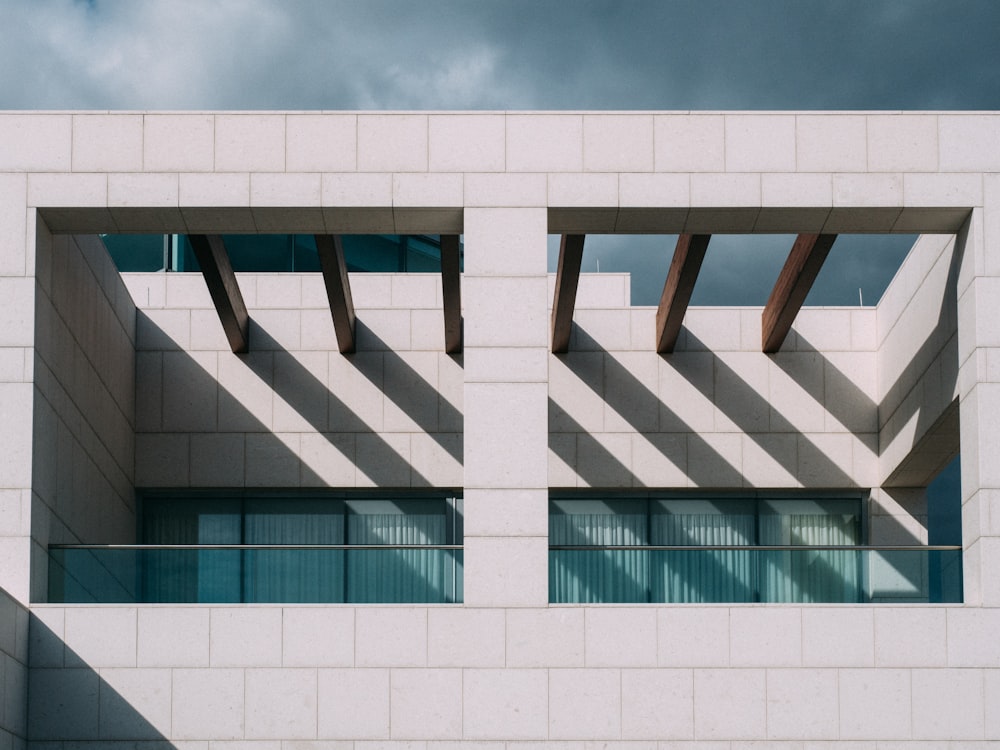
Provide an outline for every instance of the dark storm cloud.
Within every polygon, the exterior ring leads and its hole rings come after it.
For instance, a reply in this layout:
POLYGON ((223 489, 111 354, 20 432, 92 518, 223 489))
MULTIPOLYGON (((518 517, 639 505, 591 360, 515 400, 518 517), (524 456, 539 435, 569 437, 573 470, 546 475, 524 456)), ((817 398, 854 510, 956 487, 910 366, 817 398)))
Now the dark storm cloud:
POLYGON ((230 0, 209 3, 199 0, 3 0, 5 21, 0 30, 0 108, 260 108, 729 109, 994 109, 1000 106, 1000 68, 997 57, 1000 5, 992 0, 935 2, 920 0, 808 0, 664 2, 568 2, 564 0, 365 2, 230 0))

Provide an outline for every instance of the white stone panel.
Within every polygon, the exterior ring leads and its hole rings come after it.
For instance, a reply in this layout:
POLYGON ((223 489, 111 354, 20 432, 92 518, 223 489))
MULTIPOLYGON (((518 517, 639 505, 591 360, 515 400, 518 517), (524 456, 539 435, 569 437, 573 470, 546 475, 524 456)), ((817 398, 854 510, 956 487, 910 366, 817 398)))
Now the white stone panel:
MULTIPOLYGON (((468 209, 465 213, 465 258, 464 299, 467 317, 474 313, 473 303, 477 294, 488 294, 494 290, 503 294, 515 293, 516 289, 508 289, 503 292, 483 280, 469 278, 473 276, 508 276, 545 274, 547 265, 546 252, 546 212, 542 209, 506 208, 486 208, 482 209, 468 209)), ((498 279, 494 284, 523 284, 526 280, 498 279)), ((511 312, 515 312, 518 300, 508 298, 511 312)), ((469 335, 469 343, 473 345, 482 342, 469 335)), ((537 281, 533 280, 524 294, 533 289, 537 281)), ((533 313, 537 305, 530 304, 533 313)), ((494 346, 500 341, 491 341, 494 346)))
POLYGON ((940 155, 940 169, 946 171, 992 172, 1000 170, 1000 153, 997 148, 1000 143, 1000 118, 993 114, 985 115, 960 114, 962 115, 941 115, 937 117, 940 155))
POLYGON ((548 494, 546 490, 467 489, 464 493, 464 532, 466 537, 475 536, 495 537, 516 536, 545 536, 548 532, 548 494))
POLYGON ((585 643, 584 610, 577 608, 513 609, 507 612, 506 631, 507 646, 506 651, 507 666, 516 668, 545 667, 580 667, 584 665, 585 643))
POLYGON ((505 165, 505 119, 504 115, 484 114, 446 114, 428 116, 429 167, 432 172, 502 172, 505 165))
POLYGON ((389 735, 390 717, 390 694, 389 669, 319 669, 318 674, 318 733, 320 738, 369 739, 384 738, 389 735))
POLYGON ((141 739, 156 740, 171 734, 171 671, 167 669, 102 669, 100 673, 99 734, 104 739, 141 739))
POLYGON ((936 117, 923 115, 887 114, 887 115, 867 115, 868 170, 874 172, 932 172, 938 169, 938 125, 936 117))
POLYGON ((911 734, 911 698, 910 671, 894 669, 843 669, 839 673, 840 709, 840 738, 845 739, 890 739, 909 738, 911 734))
POLYGON ((460 739, 462 735, 462 671, 455 669, 395 669, 391 671, 390 704, 391 736, 395 739, 460 739))
POLYGON ((1000 640, 993 636, 1000 631, 1000 609, 963 608, 965 609, 950 609, 947 614, 947 633, 948 667, 985 667, 996 668, 1000 667, 1000 640))
POLYGON ((753 114, 749 115, 725 115, 726 170, 732 172, 791 172, 796 170, 796 118, 788 115, 774 115, 753 114))
POLYGON ((731 632, 730 637, 730 656, 732 666, 799 666, 801 662, 801 613, 800 609, 780 608, 754 608, 732 608, 730 615, 731 632))
POLYGON ((775 739, 798 740, 833 740, 838 738, 839 729, 838 722, 838 674, 836 670, 767 669, 767 737, 775 739))
POLYGON ((356 613, 355 662, 357 667, 421 667, 427 665, 427 610, 415 608, 359 608, 356 613))
POLYGON ((32 669, 29 674, 28 693, 37 697, 28 703, 28 730, 33 740, 96 740, 98 736, 98 706, 99 678, 97 672, 90 669, 32 669))
POLYGON ((913 735, 921 739, 945 741, 965 739, 969 740, 982 739, 984 735, 984 708, 983 671, 971 669, 914 669, 911 676, 912 687, 913 735))
POLYGON ((136 610, 132 608, 84 608, 67 608, 65 618, 66 665, 73 667, 89 667, 95 669, 102 667, 134 667, 136 663, 136 610))
POLYGON ((46 174, 29 174, 27 186, 27 206, 69 206, 83 208, 107 207, 107 174, 46 174))
POLYGON ((591 207, 598 208, 616 206, 619 190, 617 174, 590 174, 559 173, 548 175, 548 202, 550 206, 565 207, 591 207))
POLYGON ((173 171, 182 172, 208 172, 214 168, 214 115, 192 112, 191 114, 146 114, 143 118, 143 168, 148 171, 161 172, 173 171))
POLYGON ((651 609, 619 608, 594 608, 586 609, 586 631, 585 650, 587 667, 655 667, 657 663, 657 625, 656 612, 651 609))
POLYGON ((546 382, 549 371, 549 353, 543 348, 500 348, 466 347, 463 351, 463 368, 465 382, 489 382, 500 383, 523 382, 546 382))
POLYGON ((206 740, 242 739, 244 735, 244 669, 177 669, 172 671, 171 738, 179 740, 191 739, 206 740))
MULTIPOLYGON (((508 174, 472 173, 464 175, 464 204, 466 208, 479 207, 495 208, 500 207, 544 207, 547 201, 547 177, 543 174, 508 174)), ((465 220, 467 225, 469 214, 467 210, 465 220)))
POLYGON ((138 609, 136 662, 138 667, 207 667, 209 663, 209 653, 210 645, 209 630, 210 610, 201 608, 163 607, 147 608, 138 609))
POLYGON ((873 610, 856 608, 825 608, 804 608, 801 613, 802 621, 802 663, 808 667, 874 667, 875 626, 873 620, 873 610))
POLYGON ((654 119, 655 157, 655 169, 660 172, 720 172, 725 170, 725 117, 721 115, 656 115, 654 119))
POLYGON ((796 120, 796 153, 798 170, 812 172, 864 172, 867 168, 867 141, 866 118, 862 115, 797 115, 796 120))
POLYGON ((95 114, 73 115, 72 170, 80 172, 129 171, 142 170, 143 140, 143 117, 139 115, 95 114))
POLYGON ((428 609, 428 667, 503 667, 505 663, 505 616, 503 610, 489 609, 432 609, 428 609))
POLYGON ((546 486, 547 468, 546 386, 542 384, 467 384, 465 388, 465 430, 468 437, 465 447, 465 482, 467 487, 481 488, 537 488, 546 486), (480 436, 493 435, 496 442, 487 443, 480 436))
POLYGON ((463 176, 455 174, 404 174, 393 174, 393 205, 397 207, 453 207, 462 205, 464 188, 463 176))
POLYGON ((282 659, 282 610, 275 607, 258 607, 254 608, 213 608, 211 612, 210 663, 212 667, 253 667, 280 666, 282 659))
POLYGON ((256 739, 304 739, 315 738, 317 733, 317 672, 313 669, 247 669, 245 679, 245 731, 247 736, 256 739))
POLYGON ((367 172, 409 172, 426 171, 428 166, 428 117, 422 114, 371 114, 358 116, 358 169, 367 172))
POLYGON ((697 739, 752 739, 764 737, 766 725, 766 703, 765 670, 761 669, 704 669, 694 671, 694 732, 697 739))
POLYGON ((273 174, 264 173, 250 175, 250 205, 254 207, 320 207, 321 179, 320 174, 273 174))
POLYGON ((657 610, 658 622, 658 658, 660 667, 724 667, 729 665, 730 645, 730 609, 723 607, 666 607, 657 610))
POLYGON ((553 739, 616 739, 621 736, 621 672, 616 669, 554 669, 549 671, 549 737, 553 739))
MULTIPOLYGON (((27 229, 27 178, 23 175, 10 175, 2 174, 0 178, 0 223, 5 229, 0 241, 0 273, 7 275, 22 275, 27 267, 25 255, 25 240, 27 229)), ((44 241, 40 235, 39 241, 44 241)))
POLYGON ((465 603, 470 606, 499 607, 533 607, 544 606, 548 599, 547 561, 548 551, 547 537, 498 538, 492 537, 477 537, 465 539, 465 603))
MULTIPOLYGON (((179 175, 179 200, 181 206, 209 208, 220 207, 250 207, 250 175, 243 173, 229 173, 207 174, 193 173, 179 175)), ((188 228, 193 229, 189 218, 188 228)), ((249 212, 239 215, 249 217, 249 212)), ((185 217, 190 215, 185 211, 185 217)), ((215 231, 220 231, 218 225, 215 231)))
POLYGON ((508 115, 506 119, 507 158, 506 169, 512 172, 581 172, 583 163, 583 116, 572 114, 544 114, 540 115, 508 115))
POLYGON ((465 306, 464 319, 464 336, 468 346, 519 347, 532 346, 543 347, 548 344, 548 324, 545 295, 546 281, 544 277, 529 278, 490 278, 466 276, 463 280, 465 306))
POLYGON ((622 115, 601 114, 583 116, 584 170, 600 172, 648 172, 653 170, 654 154, 653 115, 622 115))
POLYGON ((353 115, 324 114, 290 114, 286 118, 286 169, 290 172, 349 172, 355 170, 357 163, 357 117, 353 115))
POLYGON ((283 171, 285 167, 285 115, 256 113, 252 114, 220 114, 215 116, 215 170, 221 172, 264 172, 283 171))
POLYGON ((693 676, 691 670, 671 669, 627 669, 621 671, 622 691, 622 737, 629 740, 648 739, 689 739, 693 737, 693 676))
POLYGON ((286 667, 347 667, 353 665, 355 637, 354 622, 354 610, 329 607, 316 608, 304 607, 287 607, 283 609, 282 632, 282 665, 286 667))
POLYGON ((540 669, 468 669, 463 674, 463 737, 473 739, 502 739, 506 740, 545 739, 548 733, 548 672, 540 669))
POLYGON ((30 113, 4 113, 0 118, 0 169, 7 171, 68 171, 71 166, 72 142, 72 117, 68 115, 30 113))
MULTIPOLYGON (((178 206, 179 196, 179 180, 177 174, 163 174, 146 173, 142 174, 108 174, 108 205, 113 208, 118 207, 129 207, 136 208, 139 214, 143 208, 172 208, 178 206)), ((140 216, 134 229, 167 227, 155 219, 145 219, 140 216), (144 220, 149 223, 143 225, 144 220)), ((121 231, 128 231, 134 227, 127 226, 129 214, 119 213, 112 210, 121 231)), ((179 213, 174 211, 171 215, 179 219, 179 213)))

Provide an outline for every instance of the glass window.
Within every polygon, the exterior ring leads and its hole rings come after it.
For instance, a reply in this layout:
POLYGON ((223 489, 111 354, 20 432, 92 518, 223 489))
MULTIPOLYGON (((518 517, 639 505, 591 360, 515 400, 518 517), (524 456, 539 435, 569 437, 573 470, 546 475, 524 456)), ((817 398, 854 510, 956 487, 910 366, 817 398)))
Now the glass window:
POLYGON ((462 538, 461 499, 443 494, 374 494, 341 492, 309 494, 209 493, 189 494, 151 493, 140 500, 139 545, 111 547, 104 545, 59 545, 50 549, 49 600, 55 602, 176 602, 445 603, 462 601, 462 538))
POLYGON ((788 602, 860 601, 864 585, 863 566, 856 549, 863 542, 861 497, 671 495, 662 492, 642 495, 552 497, 550 505, 550 597, 553 602, 721 602, 783 601, 788 602))

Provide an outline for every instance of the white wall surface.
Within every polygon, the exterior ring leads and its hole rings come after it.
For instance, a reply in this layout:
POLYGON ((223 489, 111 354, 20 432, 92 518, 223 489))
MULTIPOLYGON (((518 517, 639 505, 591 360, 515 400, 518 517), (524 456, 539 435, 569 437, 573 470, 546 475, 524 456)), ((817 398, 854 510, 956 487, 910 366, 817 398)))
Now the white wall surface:
POLYGON ((34 557, 31 582, 32 600, 44 601, 47 587, 47 545, 51 543, 129 543, 135 540, 134 453, 135 335, 135 307, 100 239, 92 236, 51 235, 40 226, 35 280, 34 435, 32 450, 32 540, 34 557))
POLYGON ((999 645, 992 636, 1000 626, 1000 610, 954 607, 739 606, 486 608, 450 607, 156 606, 106 607, 38 605, 32 619, 30 732, 35 740, 136 740, 259 741, 270 741, 357 740, 355 747, 376 747, 360 740, 392 741, 386 746, 471 747, 482 741, 490 747, 584 747, 571 741, 602 740, 626 748, 648 747, 650 741, 683 741, 699 747, 759 740, 778 748, 888 747, 969 747, 1000 739, 999 645))
POLYGON ((29 724, 37 748, 136 747, 260 750, 622 749, 813 750, 985 749, 1000 742, 1000 620, 1000 499, 996 279, 1000 272, 1000 194, 997 113, 2 113, 0 123, 0 273, 10 289, 0 344, 3 516, 0 561, 14 597, 27 600, 28 534, 49 539, 49 514, 30 511, 28 491, 47 478, 29 476, 43 418, 27 407, 39 385, 34 333, 35 255, 67 232, 465 232, 465 353, 460 360, 442 355, 438 279, 354 278, 362 350, 348 362, 334 350, 329 314, 317 276, 240 276, 254 323, 250 356, 230 355, 200 278, 163 275, 128 279, 136 303, 135 485, 143 486, 313 486, 415 486, 425 482, 465 488, 466 605, 453 607, 33 607, 29 724), (924 540, 920 488, 878 487, 934 436, 956 395, 960 399, 966 606, 551 607, 546 605, 547 487, 873 487, 872 530, 879 540, 924 540), (622 277, 584 278, 570 355, 549 355, 551 283, 544 270, 548 232, 922 232, 948 235, 921 240, 878 310, 806 310, 779 355, 760 354, 760 309, 690 310, 677 353, 663 358, 652 353, 653 310, 629 307, 622 277), (945 273, 956 248, 963 249, 956 279, 945 273))

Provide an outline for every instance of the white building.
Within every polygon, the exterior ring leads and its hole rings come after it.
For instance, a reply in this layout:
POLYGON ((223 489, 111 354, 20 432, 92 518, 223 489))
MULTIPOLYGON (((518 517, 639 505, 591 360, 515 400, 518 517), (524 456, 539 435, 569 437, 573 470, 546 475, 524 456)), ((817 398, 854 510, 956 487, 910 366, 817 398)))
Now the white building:
POLYGON ((426 750, 668 750, 982 748, 1000 745, 1000 114, 955 113, 50 113, 0 113, 0 549, 2 692, 0 747, 426 750), (799 236, 768 307, 685 308, 708 235, 780 233, 799 236), (798 308, 836 234, 915 233, 921 235, 876 307, 798 308), (662 307, 631 307, 626 275, 583 274, 574 298, 581 236, 601 233, 679 235, 662 307), (442 273, 345 273, 337 237, 357 234, 439 236, 442 273), (328 273, 232 272, 219 235, 314 235, 328 273), (176 235, 175 250, 190 242, 205 273, 118 273, 99 234, 176 235), (929 549, 925 486, 960 453, 962 549, 929 549), (559 274, 547 273, 548 236, 565 236, 559 274), (149 543, 223 545, 223 549, 93 549, 149 543), (438 549, 347 549, 346 545, 438 545, 438 549), (259 549, 277 543, 321 549, 259 549))

